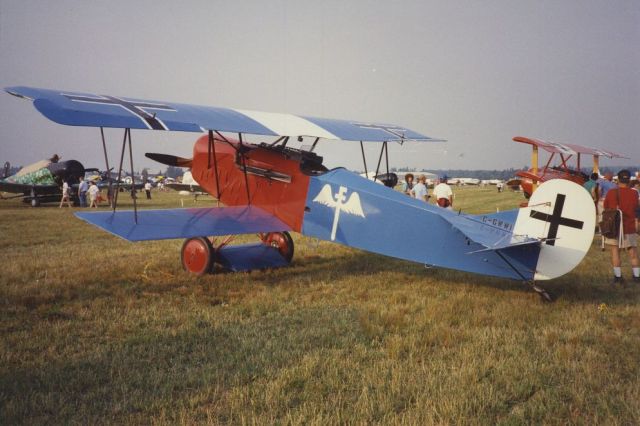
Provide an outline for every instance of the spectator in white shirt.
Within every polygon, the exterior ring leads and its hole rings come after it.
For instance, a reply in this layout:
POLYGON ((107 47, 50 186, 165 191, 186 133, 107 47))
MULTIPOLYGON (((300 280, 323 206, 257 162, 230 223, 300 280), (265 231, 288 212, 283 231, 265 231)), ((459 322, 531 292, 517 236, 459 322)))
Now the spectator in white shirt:
POLYGON ((427 188, 426 183, 426 176, 421 174, 418 178, 418 183, 413 186, 412 193, 415 198, 422 201, 428 202, 429 197, 427 188))
POLYGON ((446 177, 440 178, 440 184, 436 185, 433 191, 437 203, 440 207, 452 209, 453 199, 453 193, 450 187, 446 182, 446 177))
POLYGON ((150 182, 147 181, 144 186, 144 188, 146 193, 146 197, 147 199, 151 199, 151 191, 152 187, 150 183, 150 182))
POLYGON ((69 189, 69 185, 67 181, 63 181, 62 192, 62 198, 59 207, 61 208, 65 202, 67 203, 68 207, 71 207, 69 189))
POLYGON ((91 182, 90 185, 88 192, 89 193, 90 203, 89 208, 93 207, 97 208, 98 206, 98 196, 100 192, 99 188, 98 187, 95 183, 96 182, 91 182))

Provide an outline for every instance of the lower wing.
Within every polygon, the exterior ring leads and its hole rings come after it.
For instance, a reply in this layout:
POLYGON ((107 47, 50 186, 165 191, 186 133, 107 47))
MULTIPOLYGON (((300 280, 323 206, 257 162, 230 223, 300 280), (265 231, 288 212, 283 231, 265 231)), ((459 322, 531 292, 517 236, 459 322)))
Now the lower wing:
POLYGON ((80 212, 74 214, 79 218, 110 233, 129 241, 139 241, 229 235, 289 231, 290 227, 274 216, 255 206, 239 206, 235 207, 173 209, 157 210, 143 210, 137 212, 137 224, 134 220, 134 211, 100 212, 80 212))
POLYGON ((0 181, 0 192, 17 193, 30 194, 31 191, 34 190, 36 194, 56 194, 61 192, 59 185, 38 185, 22 184, 3 181, 0 181))

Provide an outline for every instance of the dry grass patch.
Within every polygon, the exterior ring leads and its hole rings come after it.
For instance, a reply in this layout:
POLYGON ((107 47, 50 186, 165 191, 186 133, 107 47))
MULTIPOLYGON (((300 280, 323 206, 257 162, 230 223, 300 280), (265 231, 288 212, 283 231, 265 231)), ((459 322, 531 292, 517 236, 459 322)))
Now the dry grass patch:
MULTIPOLYGON (((546 286, 561 297, 554 305, 545 305, 521 283, 451 271, 432 269, 294 235, 297 252, 291 267, 280 270, 194 277, 182 272, 179 263, 180 240, 130 244, 99 231, 72 217, 70 210, 48 207, 33 209, 11 202, 0 204, 0 244, 3 254, 0 295, 0 423, 343 423, 553 423, 640 423, 640 288, 613 289, 606 283, 610 274, 607 255, 595 243, 586 260, 574 271, 546 286)), ((466 188, 458 191, 456 205, 470 212, 503 210, 520 202, 520 194, 497 194, 494 189, 466 188)), ((181 204, 178 195, 164 192, 142 207, 175 207, 181 204)))

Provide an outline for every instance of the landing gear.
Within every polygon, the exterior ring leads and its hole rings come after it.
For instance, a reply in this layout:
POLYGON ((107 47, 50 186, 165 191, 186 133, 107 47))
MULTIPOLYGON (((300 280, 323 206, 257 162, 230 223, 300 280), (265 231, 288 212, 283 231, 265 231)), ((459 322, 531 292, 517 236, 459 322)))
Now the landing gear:
POLYGON ((204 275, 217 269, 234 272, 270 269, 288 266, 292 259, 294 252, 294 244, 289 232, 273 232, 265 234, 259 234, 260 242, 251 244, 233 245, 227 245, 233 238, 233 235, 214 247, 213 242, 205 237, 190 238, 184 241, 181 251, 181 262, 184 269, 188 272, 198 275, 204 275))
POLYGON ((285 231, 286 232, 274 232, 266 234, 261 235, 261 238, 264 244, 276 248, 284 258, 288 264, 291 262, 294 252, 294 244, 292 239, 289 233, 285 231))
POLYGON ((212 269, 214 262, 215 252, 209 239, 201 237, 200 237, 186 239, 181 250, 181 262, 184 269, 189 272, 199 275, 203 275, 209 273, 212 269))
POLYGON ((536 285, 534 281, 528 281, 527 284, 529 284, 532 289, 540 296, 542 301, 545 303, 551 303, 555 301, 555 297, 552 293, 548 292, 544 289, 543 288, 536 285))
POLYGON ((35 194, 35 190, 32 186, 30 193, 30 198, 31 196, 30 202, 32 207, 37 207, 40 205, 40 201, 37 197, 36 192, 35 194))

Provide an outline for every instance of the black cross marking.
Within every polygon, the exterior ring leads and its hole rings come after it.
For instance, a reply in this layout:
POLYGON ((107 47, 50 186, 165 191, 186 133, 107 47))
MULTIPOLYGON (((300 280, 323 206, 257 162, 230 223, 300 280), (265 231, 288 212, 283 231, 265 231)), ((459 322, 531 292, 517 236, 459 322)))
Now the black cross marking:
POLYGON ((103 95, 99 97, 85 96, 80 96, 64 94, 63 95, 72 101, 79 102, 110 105, 117 106, 123 108, 141 119, 146 126, 150 129, 159 130, 169 130, 162 121, 156 118, 155 114, 150 114, 143 108, 171 111, 176 111, 176 110, 166 105, 155 103, 129 101, 116 97, 103 95))
POLYGON ((386 132, 402 140, 406 139, 405 138, 405 133, 407 129, 395 126, 389 126, 373 124, 359 123, 352 123, 352 124, 361 128, 367 128, 381 130, 386 132))
POLYGON ((566 197, 564 194, 557 194, 553 212, 553 214, 549 215, 545 213, 534 210, 530 212, 530 217, 550 223, 549 232, 548 232, 546 244, 554 246, 558 231, 560 225, 578 229, 582 229, 585 222, 567 218, 561 216, 566 197))

